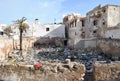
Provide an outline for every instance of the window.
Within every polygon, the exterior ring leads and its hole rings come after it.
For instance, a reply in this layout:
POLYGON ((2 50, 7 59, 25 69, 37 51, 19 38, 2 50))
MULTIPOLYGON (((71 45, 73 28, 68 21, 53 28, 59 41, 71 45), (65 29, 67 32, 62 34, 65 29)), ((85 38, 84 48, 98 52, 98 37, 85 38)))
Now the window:
POLYGON ((102 24, 105 25, 105 21, 104 18, 102 24))
POLYGON ((85 25, 85 21, 84 20, 80 21, 82 22, 82 27, 86 26, 85 25))
POLYGON ((74 22, 72 22, 72 27, 74 27, 74 22))
POLYGON ((105 21, 103 21, 103 25, 105 25, 105 21))
POLYGON ((77 21, 75 19, 74 24, 75 22, 75 26, 76 28, 77 21))
POLYGON ((86 32, 81 32, 84 33, 86 32))
POLYGON ((105 13, 106 11, 105 7, 102 11, 105 13))
POLYGON ((111 37, 108 38, 111 39, 111 37))
POLYGON ((98 20, 94 20, 93 23, 94 26, 98 24, 98 20))
POLYGON ((94 30, 93 33, 96 33, 98 31, 94 30))
POLYGON ((76 31, 75 34, 76 35, 77 35, 76 31))
POLYGON ((49 28, 46 28, 46 31, 49 31, 49 28))

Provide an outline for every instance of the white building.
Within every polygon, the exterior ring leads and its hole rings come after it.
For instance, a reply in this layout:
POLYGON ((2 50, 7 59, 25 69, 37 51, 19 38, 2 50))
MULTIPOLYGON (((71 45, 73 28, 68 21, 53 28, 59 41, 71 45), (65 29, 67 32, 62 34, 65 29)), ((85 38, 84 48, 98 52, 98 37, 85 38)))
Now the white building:
POLYGON ((9 25, 6 24, 0 24, 0 28, 3 30, 9 25))
MULTIPOLYGON (((54 24, 46 24, 44 25, 40 24, 39 20, 37 19, 36 18, 34 23, 25 22, 29 25, 29 28, 25 31, 23 33, 23 37, 47 37, 51 38, 55 37, 60 38, 65 38, 65 26, 64 25, 60 23, 54 24)), ((10 26, 13 32, 14 37, 18 39, 20 34, 19 29, 17 24, 11 24, 10 26)))
POLYGON ((56 37, 61 38, 65 38, 65 26, 62 24, 47 24, 43 25, 39 23, 38 19, 36 19, 34 23, 30 24, 29 25, 29 30, 28 28, 26 36, 30 36, 39 37, 47 37, 51 38, 56 37))
POLYGON ((65 38, 65 26, 62 24, 48 24, 44 25, 46 27, 44 28, 40 28, 42 29, 41 32, 41 36, 44 37, 50 37, 50 38, 54 37, 65 38))

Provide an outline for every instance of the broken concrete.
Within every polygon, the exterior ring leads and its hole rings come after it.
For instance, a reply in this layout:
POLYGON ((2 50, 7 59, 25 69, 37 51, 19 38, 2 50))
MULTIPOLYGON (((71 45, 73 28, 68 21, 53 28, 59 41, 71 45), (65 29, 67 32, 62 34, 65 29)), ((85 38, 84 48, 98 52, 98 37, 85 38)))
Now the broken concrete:
MULTIPOLYGON (((60 63, 47 63, 46 61, 46 65, 45 63, 40 70, 36 70, 32 69, 32 66, 28 65, 29 66, 25 65, 23 66, 19 66, 5 65, 0 67, 0 73, 3 73, 1 74, 0 75, 0 79, 4 80, 7 81, 5 80, 15 81, 19 80, 20 81, 51 81, 49 80, 53 81, 57 81, 55 80, 60 81, 83 81, 84 78, 83 78, 85 74, 85 66, 83 64, 75 63, 74 62, 74 66, 71 69, 63 66, 66 64, 60 63)), ((68 66, 72 66, 70 65, 68 64, 68 66)))
POLYGON ((118 39, 112 39, 104 38, 100 38, 102 39, 98 39, 97 42, 97 47, 101 49, 103 53, 108 54, 109 54, 110 57, 110 55, 120 57, 120 47, 119 49, 120 45, 120 40, 118 39), (112 50, 111 51, 111 49, 112 49, 112 50))
POLYGON ((120 81, 120 62, 118 61, 107 63, 105 61, 101 62, 103 61, 99 62, 95 62, 94 65, 94 71, 93 69, 94 77, 95 81, 111 81, 114 80, 112 81, 117 81, 118 78, 120 81), (116 79, 117 80, 115 80, 115 79, 116 79))

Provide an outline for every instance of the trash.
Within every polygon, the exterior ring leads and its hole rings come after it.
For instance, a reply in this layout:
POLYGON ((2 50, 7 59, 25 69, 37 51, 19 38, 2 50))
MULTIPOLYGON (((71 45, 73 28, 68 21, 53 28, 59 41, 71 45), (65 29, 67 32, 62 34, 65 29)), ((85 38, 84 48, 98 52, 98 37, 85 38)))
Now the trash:
POLYGON ((71 63, 70 62, 70 59, 66 59, 65 62, 67 64, 71 63))
POLYGON ((13 63, 17 60, 14 58, 10 61, 13 63))
MULTIPOLYGON (((96 61, 103 61, 107 60, 105 56, 104 55, 100 55, 97 51, 98 50, 87 49, 89 50, 82 49, 76 50, 78 49, 70 49, 66 47, 53 47, 47 46, 49 47, 42 47, 39 49, 30 49, 27 51, 23 51, 23 54, 25 54, 24 57, 25 55, 24 60, 18 53, 18 49, 16 52, 16 50, 12 52, 14 54, 11 54, 11 56, 3 62, 4 64, 7 63, 23 65, 33 65, 35 69, 40 69, 42 67, 44 70, 43 66, 47 66, 50 70, 50 67, 51 69, 50 64, 54 63, 58 64, 59 63, 63 63, 63 65, 66 61, 66 64, 70 64, 70 62, 74 62, 72 61, 83 64, 86 66, 87 71, 92 71, 93 69, 93 63, 96 61), (41 62, 38 62, 39 61, 41 62), (50 65, 47 65, 48 64, 50 65)), ((57 68, 54 68, 53 71, 56 72, 58 71, 54 70, 57 68)))
POLYGON ((34 68, 37 70, 41 68, 42 66, 42 64, 38 62, 37 61, 34 65, 34 68))
POLYGON ((67 56, 71 55, 70 50, 67 48, 65 48, 64 53, 65 56, 67 56))

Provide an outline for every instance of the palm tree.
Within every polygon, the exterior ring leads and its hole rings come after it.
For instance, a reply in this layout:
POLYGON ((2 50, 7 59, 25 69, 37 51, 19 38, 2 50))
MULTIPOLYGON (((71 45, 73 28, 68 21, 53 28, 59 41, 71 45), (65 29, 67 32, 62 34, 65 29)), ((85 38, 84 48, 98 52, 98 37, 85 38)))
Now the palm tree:
POLYGON ((23 31, 26 31, 29 27, 27 23, 24 22, 27 20, 25 17, 21 17, 23 18, 15 21, 16 23, 17 24, 18 24, 20 35, 20 50, 22 56, 22 37, 23 31))

